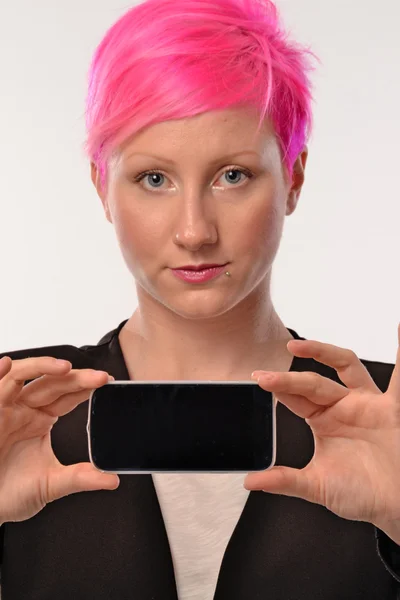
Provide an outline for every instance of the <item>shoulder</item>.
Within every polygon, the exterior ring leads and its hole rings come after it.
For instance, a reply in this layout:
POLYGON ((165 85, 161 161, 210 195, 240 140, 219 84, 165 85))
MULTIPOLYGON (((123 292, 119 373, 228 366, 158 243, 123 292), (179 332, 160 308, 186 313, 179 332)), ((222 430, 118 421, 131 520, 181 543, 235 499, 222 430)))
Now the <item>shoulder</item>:
MULTIPOLYGON (((377 386, 382 392, 386 392, 394 369, 395 364, 369 360, 360 358, 361 362, 367 370, 377 386)), ((339 378, 337 372, 332 368, 320 363, 313 359, 300 359, 295 363, 296 369, 294 370, 307 370, 314 371, 325 377, 332 379, 340 383, 342 383, 339 378)), ((294 339, 306 340, 307 338, 300 336, 294 329, 289 329, 290 333, 293 335, 294 339)))
POLYGON ((57 345, 53 346, 47 346, 25 349, 21 349, 9 352, 0 352, 0 359, 4 356, 8 356, 13 360, 17 360, 34 357, 41 357, 48 356, 60 359, 69 360, 72 364, 73 368, 94 368, 93 365, 95 361, 96 352, 90 352, 89 347, 78 348, 72 345, 57 345))
POLYGON ((120 324, 117 328, 104 335, 97 344, 90 344, 79 347, 69 344, 64 344, 38 347, 14 350, 9 352, 0 352, 0 359, 4 356, 8 356, 13 360, 26 359, 24 358, 49 356, 70 361, 74 369, 93 368, 103 368, 102 365, 109 352, 109 345, 123 324, 120 324))

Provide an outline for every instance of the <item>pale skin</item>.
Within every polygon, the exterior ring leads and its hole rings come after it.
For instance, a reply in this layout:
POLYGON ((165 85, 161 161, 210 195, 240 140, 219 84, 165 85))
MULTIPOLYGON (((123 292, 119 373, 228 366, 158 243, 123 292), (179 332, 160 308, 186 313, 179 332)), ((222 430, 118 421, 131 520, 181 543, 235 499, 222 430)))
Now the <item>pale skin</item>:
POLYGON ((283 167, 277 142, 269 123, 255 136, 257 119, 250 111, 238 110, 205 113, 196 117, 153 125, 123 145, 110 165, 107 190, 102 190, 96 165, 91 164, 91 176, 104 208, 106 217, 114 226, 124 259, 136 282, 138 307, 120 333, 120 341, 130 376, 140 380, 167 379, 250 380, 253 371, 261 387, 274 393, 276 398, 308 423, 315 438, 315 454, 309 465, 303 470, 276 467, 261 473, 250 473, 245 480, 245 488, 300 497, 325 506, 343 518, 370 522, 379 527, 400 545, 400 483, 400 350, 388 391, 382 395, 362 364, 352 351, 316 341, 294 341, 275 310, 270 297, 271 268, 279 246, 285 218, 295 211, 302 189, 307 158, 307 147, 297 157, 291 177, 283 167), (232 277, 221 276, 205 284, 195 285, 180 281, 170 271, 171 267, 201 263, 227 263, 232 277), (294 355, 313 358, 336 369, 344 386, 313 373, 288 372, 294 355), (157 170, 157 175, 147 175, 137 184, 133 177, 149 169, 157 170), (239 179, 227 175, 231 169, 236 175, 243 169, 252 171, 254 178, 239 173, 239 179), (233 159, 224 159, 225 154, 241 153, 233 159), (270 372, 274 378, 267 380, 265 372, 270 372), (244 155, 245 150, 256 153, 244 155))
POLYGON ((292 358, 285 345, 292 337, 276 313, 270 298, 269 285, 272 264, 279 246, 285 217, 295 210, 303 183, 307 152, 306 148, 296 162, 292 181, 284 177, 278 145, 270 125, 256 137, 257 118, 241 109, 236 111, 211 112, 188 119, 161 123, 150 127, 124 146, 110 168, 110 177, 107 192, 101 190, 96 168, 92 164, 92 178, 103 204, 107 219, 113 224, 126 263, 136 282, 138 308, 121 332, 120 340, 130 374, 141 379, 248 379, 255 368, 289 370, 292 358), (169 268, 190 264, 227 263, 232 277, 222 277, 203 285, 189 285, 175 278, 169 268), (250 170, 256 175, 251 179, 244 174, 234 173, 239 182, 231 183, 224 172, 232 165, 250 170), (139 183, 132 182, 135 176, 148 169, 158 169, 162 174, 155 187, 148 175, 139 183), (226 154, 240 153, 246 150, 256 155, 238 155, 233 159, 223 159, 226 154), (174 161, 172 165, 163 160, 152 159, 153 154, 174 161), (135 152, 151 156, 132 156, 135 152))

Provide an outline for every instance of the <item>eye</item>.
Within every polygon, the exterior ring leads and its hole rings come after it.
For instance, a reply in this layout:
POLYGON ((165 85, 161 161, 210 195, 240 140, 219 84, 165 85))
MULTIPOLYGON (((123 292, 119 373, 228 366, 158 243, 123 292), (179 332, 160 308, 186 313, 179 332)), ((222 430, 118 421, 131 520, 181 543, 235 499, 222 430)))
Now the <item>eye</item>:
POLYGON ((155 184, 156 189, 157 188, 161 186, 159 179, 162 178, 166 178, 163 174, 158 171, 154 170, 151 170, 141 173, 134 178, 134 182, 140 183, 145 177, 150 176, 151 176, 149 181, 150 181, 155 184))
MULTIPOLYGON (((132 179, 136 183, 140 183, 145 177, 149 177, 148 181, 151 189, 158 189, 162 187, 163 181, 166 177, 163 173, 155 169, 153 169, 140 173, 132 179)), ((237 179, 237 174, 244 175, 247 179, 251 179, 254 175, 250 170, 242 167, 241 168, 232 166, 225 170, 222 174, 219 179, 227 175, 230 178, 224 180, 237 187, 237 184, 242 182, 242 178, 237 179)), ((143 189, 148 190, 148 187, 143 189)))
MULTIPOLYGON (((228 175, 226 176, 232 177, 232 174, 237 174, 244 175, 250 178, 252 177, 252 173, 249 171, 245 172, 244 170, 236 168, 229 168, 229 169, 225 171, 222 175, 223 176, 228 175)), ((228 179, 226 180, 230 183, 237 184, 235 183, 239 183, 243 180, 240 177, 239 181, 232 181, 232 179, 228 179)), ((234 175, 233 179, 236 179, 234 175)))

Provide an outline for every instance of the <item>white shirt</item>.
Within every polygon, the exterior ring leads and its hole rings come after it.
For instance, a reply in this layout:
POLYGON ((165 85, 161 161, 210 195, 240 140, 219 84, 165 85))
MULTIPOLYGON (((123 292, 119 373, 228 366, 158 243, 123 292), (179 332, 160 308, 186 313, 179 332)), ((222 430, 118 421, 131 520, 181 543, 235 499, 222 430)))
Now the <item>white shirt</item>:
POLYGON ((238 521, 250 492, 242 487, 246 474, 239 473, 217 474, 164 474, 155 473, 153 478, 166 528, 172 555, 179 600, 213 600, 218 575, 225 550, 238 521))

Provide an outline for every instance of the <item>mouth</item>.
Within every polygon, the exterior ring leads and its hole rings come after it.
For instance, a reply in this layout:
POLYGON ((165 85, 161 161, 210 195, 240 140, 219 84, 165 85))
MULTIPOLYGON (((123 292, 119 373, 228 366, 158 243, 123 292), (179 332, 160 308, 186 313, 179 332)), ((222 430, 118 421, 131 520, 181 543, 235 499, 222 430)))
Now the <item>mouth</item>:
POLYGON ((178 271, 203 271, 207 269, 217 268, 221 268, 226 266, 229 263, 222 264, 210 263, 206 263, 208 264, 192 265, 188 265, 177 267, 178 268, 173 268, 173 270, 178 271))
POLYGON ((221 264, 215 264, 206 263, 208 264, 194 265, 187 265, 182 267, 170 269, 176 277, 185 282, 191 284, 204 284, 220 276, 224 271, 229 263, 221 264))

